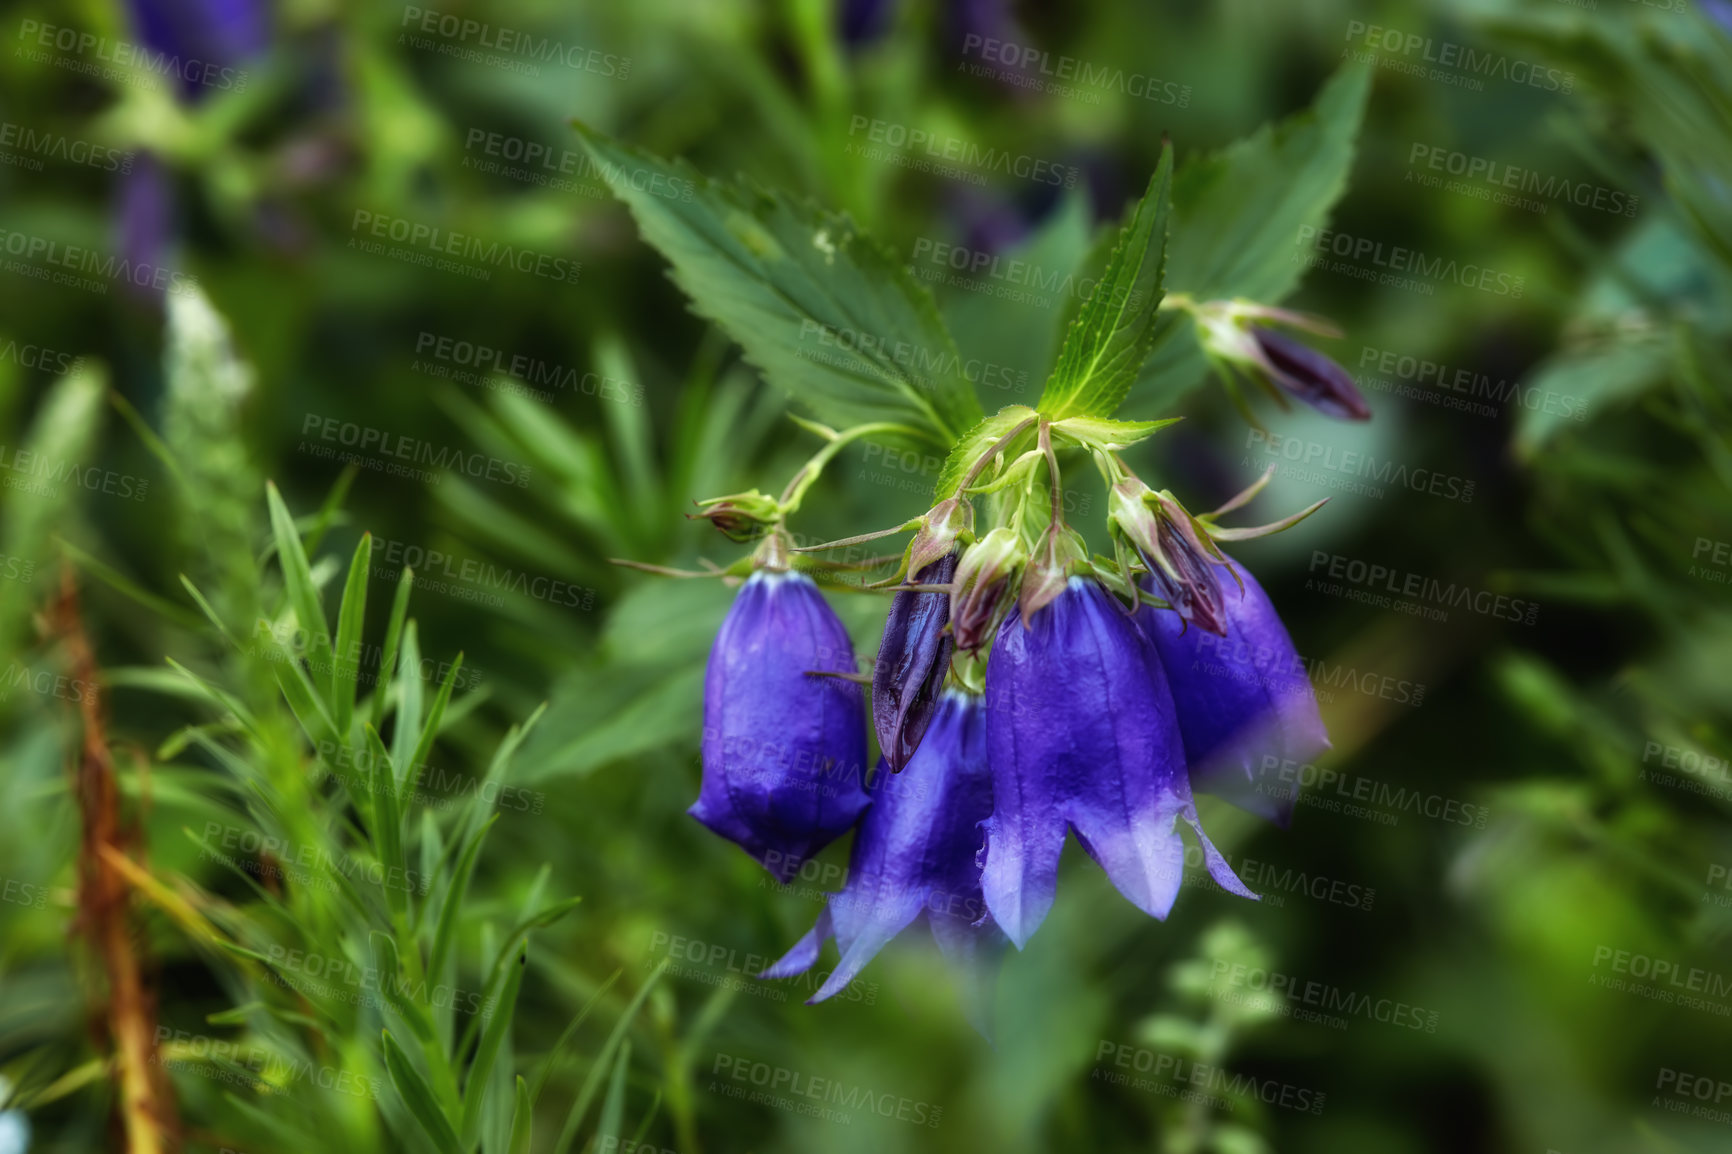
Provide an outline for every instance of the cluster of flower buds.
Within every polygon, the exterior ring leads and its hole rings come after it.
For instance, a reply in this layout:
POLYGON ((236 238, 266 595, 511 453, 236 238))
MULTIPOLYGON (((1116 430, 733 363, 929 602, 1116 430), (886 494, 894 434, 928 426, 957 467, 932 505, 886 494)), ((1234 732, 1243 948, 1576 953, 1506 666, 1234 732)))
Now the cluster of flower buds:
POLYGON ((1270 475, 1213 513, 1193 517, 1170 492, 1156 492, 1127 470, 1118 452, 1166 423, 1047 419, 1029 410, 1005 410, 1002 435, 926 515, 890 531, 915 530, 898 571, 871 682, 871 723, 881 755, 875 774, 865 775, 867 710, 848 635, 807 571, 803 552, 785 548, 774 503, 753 492, 709 503, 704 514, 732 537, 757 524, 767 533, 712 650, 706 681, 702 792, 691 812, 709 828, 740 845, 783 880, 851 826, 856 829, 848 880, 807 935, 765 976, 787 976, 812 966, 825 939, 835 938, 842 960, 814 1000, 834 995, 895 935, 922 916, 948 956, 980 963, 996 957, 1007 940, 1022 948, 1054 903, 1061 850, 1070 831, 1134 905, 1164 919, 1177 896, 1185 857, 1181 828, 1193 831, 1213 879, 1230 892, 1254 898, 1203 832, 1193 795, 1203 790, 1284 825, 1296 800, 1265 768, 1312 758, 1328 745, 1308 679, 1277 613, 1257 581, 1219 546, 1291 526, 1318 506, 1266 527, 1231 530, 1215 519, 1251 500, 1270 475), (1109 485, 1108 523, 1117 557, 1092 557, 1063 518, 1057 447, 1088 451, 1109 485), (990 504, 992 525, 977 536, 974 503, 990 504))

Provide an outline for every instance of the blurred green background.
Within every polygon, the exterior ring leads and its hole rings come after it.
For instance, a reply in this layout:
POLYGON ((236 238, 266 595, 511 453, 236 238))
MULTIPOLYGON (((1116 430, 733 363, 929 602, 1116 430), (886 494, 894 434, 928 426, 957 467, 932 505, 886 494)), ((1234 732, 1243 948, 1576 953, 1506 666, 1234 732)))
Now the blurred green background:
MULTIPOLYGON (((1732 1149, 1732 835, 1732 611, 1732 368, 1732 46, 1720 0, 1424 4, 733 2, 176 5, 73 0, 12 5, 0 26, 0 661, 0 1150, 436 1150, 403 1087, 420 1077, 441 1098, 497 1020, 493 1066, 465 1090, 487 1150, 512 1147, 514 1074, 527 1076, 535 1151, 1482 1151, 1574 1154, 1732 1149), (1288 832, 1207 801, 1203 820, 1264 902, 1239 902, 1194 871, 1166 924, 1139 915, 1072 846, 1052 919, 1000 975, 993 1040, 978 1036, 924 934, 908 933, 832 1003, 801 1006, 815 985, 750 979, 808 928, 848 860, 838 843, 787 889, 682 813, 696 795, 703 660, 731 595, 719 582, 661 580, 608 563, 727 564, 743 551, 686 515, 697 498, 782 485, 815 446, 725 335, 694 316, 570 130, 572 117, 655 152, 847 211, 930 283, 965 353, 995 367, 979 391, 986 410, 1037 396, 1068 302, 949 264, 952 248, 1071 270, 1095 227, 1142 190, 1167 133, 1183 165, 1303 109, 1353 55, 1371 59, 1373 87, 1327 253, 1294 236, 1290 261, 1311 265, 1290 304, 1331 317, 1347 335, 1323 347, 1357 376, 1376 415, 1367 427, 1263 407, 1260 434, 1193 368, 1132 393, 1125 415, 1187 419, 1131 456, 1141 475, 1206 510, 1276 463, 1263 520, 1333 496, 1304 526, 1238 552, 1268 588, 1314 678, 1333 741, 1288 832), (303 734, 310 709, 279 689, 299 538, 333 630, 365 639, 354 709, 425 771, 394 887, 369 807, 342 802, 371 747, 345 761, 303 734), (877 121, 1074 169, 1073 190, 999 171, 920 172, 869 149, 877 121), (454 997, 426 1014, 354 995, 384 951, 437 940, 454 997), (404 565, 416 569, 414 664, 373 707, 393 597, 404 565), (140 1020, 157 1042, 153 1112, 128 1108, 118 1038, 140 1020), (1456 482, 1446 490, 1353 485, 1342 453, 1372 453, 1456 482), (333 458, 362 434, 425 447, 420 474, 333 458), (211 68, 189 79, 140 66, 132 46, 178 35, 211 68), (1387 588, 1409 578, 1472 589, 1475 604, 1419 614, 1387 588), (1388 274, 1397 247, 1490 272, 1490 281, 1388 274), (86 689, 100 702, 117 801, 94 795, 86 689), (91 812, 115 814, 131 875, 92 849, 91 812), (1065 58, 1113 79, 1044 90, 1065 58), (130 1003, 113 989, 117 950, 143 983, 130 1003), (390 1066, 381 1029, 408 1044, 417 1075, 390 1066), (346 573, 367 622, 338 623, 346 573), (511 1013, 465 1012, 511 988, 511 1013)), ((859 443, 838 457, 793 527, 819 541, 890 525, 925 508, 940 462, 928 452, 859 443)), ((883 598, 831 594, 865 654, 875 649, 883 598)))

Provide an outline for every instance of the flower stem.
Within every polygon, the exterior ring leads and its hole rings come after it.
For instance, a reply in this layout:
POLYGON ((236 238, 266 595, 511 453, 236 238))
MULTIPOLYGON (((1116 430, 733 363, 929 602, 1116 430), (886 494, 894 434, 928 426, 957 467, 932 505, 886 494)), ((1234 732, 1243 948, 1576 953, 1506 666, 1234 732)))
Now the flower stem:
MULTIPOLYGON (((837 432, 829 432, 827 443, 807 461, 789 482, 778 501, 783 517, 797 511, 806 492, 817 479, 823 469, 841 448, 856 439, 877 434, 898 433, 910 436, 920 436, 919 431, 904 425, 887 422, 876 422, 859 425, 837 432)), ((820 430, 822 426, 807 425, 820 430)))

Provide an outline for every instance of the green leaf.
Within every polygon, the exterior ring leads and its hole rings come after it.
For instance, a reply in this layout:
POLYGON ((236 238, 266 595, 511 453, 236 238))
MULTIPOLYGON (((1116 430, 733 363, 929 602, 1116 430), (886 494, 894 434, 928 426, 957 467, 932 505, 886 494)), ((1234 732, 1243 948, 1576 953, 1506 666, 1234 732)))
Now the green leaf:
POLYGON ((555 1149, 556 1154, 567 1154, 599 1086, 601 1077, 613 1055, 649 993, 666 971, 669 961, 665 958, 650 975, 625 1009, 595 1060, 567 1119, 555 1149))
POLYGON ((1176 423, 1177 418, 1152 421, 1123 421, 1094 417, 1074 417, 1054 422, 1051 427, 1054 436, 1067 439, 1081 446, 1098 448, 1109 451, 1118 451, 1144 440, 1160 429, 1176 423))
POLYGON ((430 1088, 387 1029, 382 1034, 386 1067, 392 1082, 408 1109, 441 1154, 463 1154, 463 1147, 449 1120, 439 1106, 430 1088))
POLYGON ((487 834, 499 817, 496 813, 470 838, 461 855, 452 876, 439 917, 429 962, 428 973, 435 982, 443 981, 446 963, 450 959, 459 916, 478 857, 479 852, 487 834))
POLYGON ((409 763, 402 770, 401 797, 405 803, 412 794, 427 759, 430 755, 444 717, 454 684, 463 662, 461 651, 452 663, 435 699, 409 763))
POLYGON ((461 1122, 461 1136, 466 1147, 472 1146, 478 1137, 482 1118, 482 1111, 493 1063, 510 1028, 526 962, 526 947, 520 947, 517 965, 509 968, 504 986, 483 1035, 469 1072, 461 1122))
POLYGON ((339 740, 346 742, 351 726, 361 662, 360 657, 372 544, 371 533, 364 533, 355 551, 347 578, 339 611, 335 651, 333 658, 333 719, 339 740))
POLYGON ((280 565, 291 605, 302 629, 308 636, 308 659, 315 671, 325 668, 327 686, 334 671, 330 658, 330 641, 328 626, 300 537, 293 520, 275 485, 267 482, 267 495, 273 532, 280 565))
POLYGON ((516 1105, 512 1120, 509 1142, 507 1148, 507 1154, 530 1154, 533 1129, 534 1104, 530 1097, 528 1086, 525 1079, 520 1075, 516 1079, 516 1105))
POLYGON ((382 725, 389 696, 389 688, 395 675, 397 657, 405 620, 410 592, 413 586, 413 571, 406 565, 402 570, 388 623, 380 664, 376 671, 370 721, 375 729, 382 725))
POLYGON ((934 501, 941 501, 955 494, 975 461, 995 444, 1019 425, 1036 416, 1035 410, 1019 405, 1008 406, 992 416, 984 418, 964 435, 952 449, 945 463, 935 490, 934 501))
POLYGON ((850 218, 747 185, 710 180, 682 161, 664 161, 577 124, 577 128, 612 189, 631 209, 645 239, 671 261, 673 278, 692 300, 694 311, 722 326, 772 382, 828 424, 841 428, 879 420, 912 426, 944 446, 981 417, 981 410, 955 345, 929 294, 893 255, 859 230, 850 218))
POLYGON ((1077 415, 1107 417, 1116 411, 1135 381, 1154 342, 1163 285, 1173 164, 1171 146, 1164 145, 1159 163, 1145 193, 1122 232, 1103 276, 1067 333, 1057 362, 1036 407, 1053 420, 1077 415))
MULTIPOLYGON (((378 853, 389 867, 405 868, 406 861, 402 840, 401 808, 394 780, 395 772, 393 761, 375 730, 369 724, 365 730, 368 754, 365 777, 367 800, 362 812, 372 812, 378 853)), ((395 887, 386 886, 387 901, 395 910, 407 904, 407 895, 395 887)))
MULTIPOLYGON (((1200 300, 1242 298, 1276 305, 1297 287, 1305 266, 1295 259, 1301 228, 1322 228, 1347 184, 1370 81, 1369 69, 1349 62, 1327 82, 1310 108, 1260 130, 1219 152, 1187 163, 1175 178, 1166 282, 1172 291, 1200 300)), ((1141 398, 1163 409, 1203 380, 1209 365, 1187 317, 1164 315, 1154 351, 1138 381, 1140 387, 1155 390, 1141 398)))
POLYGON ((630 1063, 631 1045, 627 1040, 622 1045, 604 1098, 596 1134, 598 1150, 618 1149, 618 1137, 623 1125, 626 1077, 630 1063))

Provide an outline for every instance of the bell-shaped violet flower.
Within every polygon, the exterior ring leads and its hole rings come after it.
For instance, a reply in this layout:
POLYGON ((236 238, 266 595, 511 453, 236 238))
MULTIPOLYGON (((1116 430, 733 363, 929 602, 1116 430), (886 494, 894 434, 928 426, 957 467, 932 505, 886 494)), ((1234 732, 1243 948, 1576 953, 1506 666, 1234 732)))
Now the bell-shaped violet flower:
POLYGON ((988 745, 994 796, 982 882, 986 903, 994 919, 1021 949, 1052 907, 1065 832, 1070 828, 1124 896, 1146 912, 1164 919, 1176 898, 1184 865, 1184 849, 1176 825, 1181 817, 1198 835, 1210 874, 1225 890, 1254 898, 1200 828, 1192 796, 1173 701, 1157 652, 1127 612, 1093 579, 1072 576, 1063 591, 1024 626, 1019 615, 1006 616, 987 667, 988 745))
POLYGON ((810 579, 798 573, 759 570, 745 582, 716 637, 706 672, 701 796, 687 811, 717 834, 735 842, 784 882, 809 858, 851 827, 869 801, 864 788, 866 746, 863 692, 856 682, 824 673, 854 674, 854 653, 846 630, 810 579))
MULTIPOLYGON (((893 774, 901 772, 921 741, 933 713, 949 669, 953 643, 948 627, 950 599, 947 587, 941 592, 923 593, 906 588, 896 593, 888 614, 876 663, 872 694, 873 722, 882 752, 893 774)), ((956 572, 957 555, 953 552, 924 567, 909 583, 948 587, 956 572)))
POLYGON ((942 954, 967 971, 993 957, 1005 938, 986 913, 978 861, 984 835, 979 827, 992 811, 992 787, 987 762, 987 722, 980 698, 951 690, 940 699, 924 739, 901 774, 889 774, 881 764, 873 784, 873 801, 862 819, 852 850, 846 884, 819 916, 813 929, 760 977, 783 978, 805 972, 816 962, 824 940, 834 936, 842 955, 836 967, 809 1001, 820 1002, 843 990, 893 937, 924 915, 942 954))
POLYGON ((1186 626, 1176 613, 1144 606, 1137 617, 1153 642, 1168 673, 1193 786, 1286 827, 1290 822, 1297 791, 1292 768, 1330 747, 1307 672, 1269 597, 1250 573, 1230 558, 1228 563, 1237 579, 1220 582, 1226 629, 1224 637, 1186 626))

